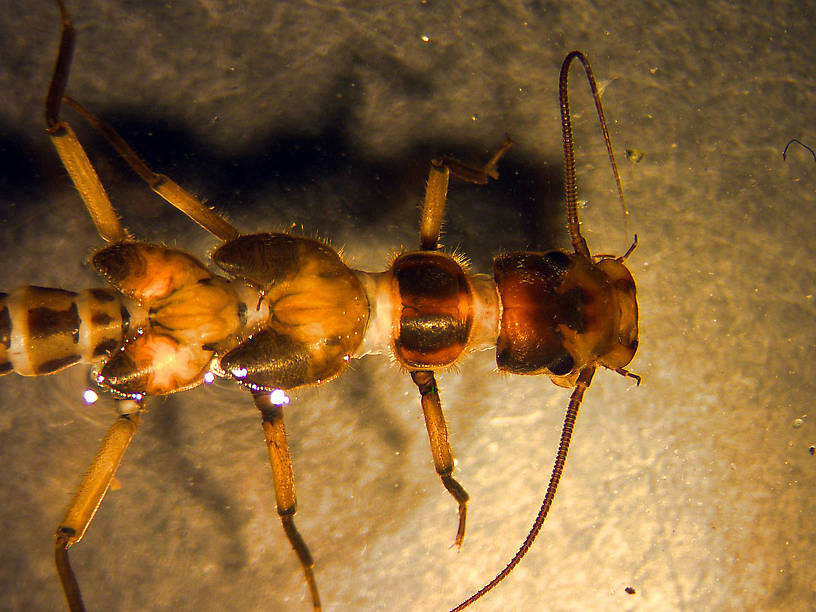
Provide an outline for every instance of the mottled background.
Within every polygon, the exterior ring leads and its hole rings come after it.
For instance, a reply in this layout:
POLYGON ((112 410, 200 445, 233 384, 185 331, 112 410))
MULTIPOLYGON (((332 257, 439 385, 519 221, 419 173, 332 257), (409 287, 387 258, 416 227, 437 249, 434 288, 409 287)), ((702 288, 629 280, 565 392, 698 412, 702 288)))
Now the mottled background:
MULTIPOLYGON (((780 157, 790 137, 816 146, 814 3, 659 3, 433 2, 72 1, 79 38, 69 91, 116 127, 153 166, 217 206, 244 231, 283 229, 295 224, 331 240, 357 268, 382 271, 394 250, 416 247, 417 219, 428 162, 436 154, 481 161, 510 133, 517 144, 500 165, 501 179, 485 188, 453 184, 445 244, 469 254, 476 270, 489 271, 492 255, 504 249, 565 247, 556 77, 562 58, 575 47, 588 53, 599 80, 639 245, 629 262, 641 295, 641 347, 630 368, 644 377, 640 389, 613 373, 600 372, 586 396, 561 489, 539 540, 515 573, 481 604, 479 610, 807 610, 816 598, 814 499, 816 426, 813 402, 816 162, 801 146, 780 157), (646 153, 637 165, 623 158, 626 147, 646 153)), ((360 359, 339 381, 298 393, 286 414, 300 498, 298 524, 312 549, 326 610, 446 610, 498 572, 524 538, 545 490, 568 393, 543 379, 497 375, 492 351, 469 356, 439 380, 461 481, 472 495, 470 521, 463 550, 452 550, 456 511, 433 471, 416 391, 408 377, 382 357, 360 359)), ((307 610, 310 606, 300 570, 278 523, 259 418, 246 393, 228 386, 199 389, 154 403, 99 514, 72 556, 90 610, 307 610)), ((86 261, 100 241, 43 132, 42 104, 58 40, 58 14, 51 2, 4 2, 0 4, 0 286, 7 289, 26 283, 80 289, 100 283, 86 261)), ((36 381, 7 375, 0 383, 0 609, 53 610, 64 605, 52 561, 53 531, 113 416, 111 403, 81 404, 88 372, 80 367, 36 381)), ((573 75, 579 187, 586 238, 595 253, 622 253, 629 245, 587 89, 578 70, 573 75)), ((128 225, 137 236, 182 247, 203 258, 214 240, 151 194, 82 122, 69 114, 128 225)))

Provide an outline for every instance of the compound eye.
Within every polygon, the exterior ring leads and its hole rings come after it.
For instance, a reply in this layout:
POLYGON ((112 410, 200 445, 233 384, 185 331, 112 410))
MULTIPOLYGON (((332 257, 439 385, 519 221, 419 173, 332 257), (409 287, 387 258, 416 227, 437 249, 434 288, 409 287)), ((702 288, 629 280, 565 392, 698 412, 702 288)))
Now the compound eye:
POLYGON ((559 376, 563 376, 570 373, 575 365, 574 360, 568 352, 565 351, 556 357, 547 365, 547 369, 554 375, 559 376))
POLYGON ((571 259, 569 255, 561 251, 550 251, 544 254, 543 258, 546 262, 558 276, 560 276, 565 273, 571 264, 571 259))

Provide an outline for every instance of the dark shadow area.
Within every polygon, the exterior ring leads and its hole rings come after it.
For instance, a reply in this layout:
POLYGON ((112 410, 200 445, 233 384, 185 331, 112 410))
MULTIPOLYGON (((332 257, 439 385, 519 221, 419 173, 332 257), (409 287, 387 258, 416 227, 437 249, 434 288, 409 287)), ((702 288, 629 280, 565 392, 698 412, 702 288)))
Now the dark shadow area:
MULTIPOLYGON (((154 115, 144 109, 110 108, 95 111, 113 126, 155 172, 164 173, 235 221, 242 231, 280 230, 292 224, 330 236, 337 222, 362 229, 376 228, 399 207, 408 226, 418 227, 419 209, 431 159, 446 156, 479 167, 502 141, 486 143, 416 140, 391 157, 374 156, 356 145, 350 111, 359 92, 344 81, 336 86, 335 106, 327 108, 317 127, 271 127, 236 154, 224 155, 196 137, 191 128, 154 115)), ((491 258, 500 250, 548 250, 564 243, 561 165, 514 147, 499 163, 500 179, 482 187, 452 179, 443 238, 448 249, 456 247, 473 261, 475 271, 491 272, 491 258)), ((126 225, 137 236, 150 241, 159 227, 163 237, 185 231, 190 222, 150 192, 104 140, 67 108, 62 117, 73 125, 126 225)), ((34 149, 10 126, 4 126, 0 143, 0 163, 8 170, 0 182, 0 216, 8 216, 10 208, 28 202, 46 204, 54 183, 63 187, 67 177, 43 130, 42 143, 34 149)))
POLYGON ((56 152, 48 145, 48 138, 43 127, 42 140, 39 146, 33 147, 24 134, 9 125, 0 125, 0 166, 4 170, 0 174, 0 213, 4 219, 18 202, 23 201, 44 202, 52 188, 50 180, 55 168, 55 164, 59 164, 56 152))
MULTIPOLYGON (((246 551, 239 539, 231 536, 239 532, 248 519, 248 513, 239 506, 218 485, 217 480, 212 478, 211 471, 218 466, 207 463, 198 466, 189 456, 187 439, 194 434, 179 417, 179 413, 185 406, 182 397, 171 396, 154 399, 154 407, 149 414, 158 435, 153 438, 159 443, 151 456, 150 465, 161 465, 161 473, 154 472, 148 476, 161 482, 163 488, 174 491, 175 496, 188 496, 195 500, 194 507, 203 509, 212 519, 213 529, 220 534, 221 549, 219 553, 219 561, 227 570, 238 571, 248 564, 246 551)), ((258 470, 268 470, 268 465, 260 464, 258 470)), ((274 516, 274 508, 269 508, 269 516, 274 516)), ((179 502, 187 504, 182 498, 179 502)))

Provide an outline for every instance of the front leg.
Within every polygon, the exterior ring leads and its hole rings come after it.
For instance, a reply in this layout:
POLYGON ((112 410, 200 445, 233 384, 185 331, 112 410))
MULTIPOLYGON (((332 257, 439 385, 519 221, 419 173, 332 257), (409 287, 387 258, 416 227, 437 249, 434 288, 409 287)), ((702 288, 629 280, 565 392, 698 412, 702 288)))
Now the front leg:
POLYGON ((489 178, 497 179, 498 175, 496 168, 497 163, 513 143, 509 136, 499 149, 484 166, 477 168, 467 165, 450 158, 432 161, 427 184, 420 225, 420 233, 421 249, 426 250, 437 250, 439 237, 444 214, 450 175, 461 180, 482 185, 487 184, 489 178))

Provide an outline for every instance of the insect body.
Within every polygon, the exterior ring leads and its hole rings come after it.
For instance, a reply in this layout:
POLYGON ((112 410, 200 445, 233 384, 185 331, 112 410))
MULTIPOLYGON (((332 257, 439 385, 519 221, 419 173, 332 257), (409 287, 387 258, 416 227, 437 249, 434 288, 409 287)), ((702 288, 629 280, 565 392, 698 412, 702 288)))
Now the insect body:
POLYGON ((58 572, 71 610, 84 609, 79 587, 68 559, 68 549, 83 537, 138 427, 145 399, 189 389, 213 374, 232 379, 249 390, 260 413, 272 468, 277 507, 285 532, 303 567, 315 611, 321 608, 311 553, 294 525, 295 488, 283 421, 284 392, 337 378, 355 356, 389 352, 411 376, 419 391, 436 471, 458 505, 459 521, 454 543, 461 545, 465 534, 468 494, 453 477, 453 459, 435 376, 470 350, 495 345, 499 370, 519 374, 546 374, 558 385, 574 388, 553 475, 539 518, 515 560, 487 587, 459 607, 464 607, 504 577, 530 547, 552 501, 562 469, 576 412, 598 365, 624 373, 638 346, 636 287, 622 257, 592 256, 579 230, 565 75, 573 58, 583 62, 594 94, 610 158, 614 161, 592 74, 582 54, 573 51, 565 60, 561 78, 561 97, 567 177, 567 216, 574 252, 508 252, 494 259, 493 275, 470 274, 459 260, 437 249, 450 175, 479 184, 496 177, 495 166, 510 144, 509 140, 482 168, 471 168, 448 159, 431 164, 420 231, 422 251, 400 254, 384 273, 368 273, 349 269, 334 250, 318 240, 285 233, 243 234, 166 177, 152 172, 114 131, 72 99, 64 97, 74 37, 68 13, 60 0, 63 24, 60 52, 46 103, 47 129, 101 236, 109 244, 95 253, 91 262, 111 287, 74 293, 59 289, 21 287, 0 298, 0 373, 48 374, 80 362, 94 363, 96 382, 119 398, 119 413, 57 531, 55 553, 58 572), (63 103, 75 109, 104 134, 128 164, 158 193, 221 241, 211 256, 219 274, 180 250, 131 239, 123 228, 75 134, 59 115, 63 103))

